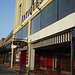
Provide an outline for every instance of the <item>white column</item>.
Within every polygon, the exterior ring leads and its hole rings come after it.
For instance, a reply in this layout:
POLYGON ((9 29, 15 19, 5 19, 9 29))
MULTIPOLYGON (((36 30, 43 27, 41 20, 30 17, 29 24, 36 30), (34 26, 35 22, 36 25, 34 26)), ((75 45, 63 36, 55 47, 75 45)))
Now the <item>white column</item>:
POLYGON ((35 60, 35 49, 33 49, 33 45, 31 45, 31 48, 30 51, 31 49, 30 53, 31 51, 30 58, 30 70, 34 70, 35 60))

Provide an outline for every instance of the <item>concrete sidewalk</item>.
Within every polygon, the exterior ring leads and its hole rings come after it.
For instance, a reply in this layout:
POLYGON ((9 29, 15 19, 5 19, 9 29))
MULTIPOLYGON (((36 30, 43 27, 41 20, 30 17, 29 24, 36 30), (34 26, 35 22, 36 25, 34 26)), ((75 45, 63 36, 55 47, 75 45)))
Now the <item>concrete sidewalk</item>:
POLYGON ((0 75, 19 75, 19 74, 5 65, 4 64, 0 64, 0 75))

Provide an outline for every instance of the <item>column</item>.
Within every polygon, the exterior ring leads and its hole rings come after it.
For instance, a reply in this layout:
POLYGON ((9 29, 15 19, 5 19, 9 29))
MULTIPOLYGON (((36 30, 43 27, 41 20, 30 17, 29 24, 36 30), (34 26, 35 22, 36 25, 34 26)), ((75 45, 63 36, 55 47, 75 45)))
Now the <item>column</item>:
POLYGON ((71 75, 75 75, 75 28, 74 28, 70 31, 72 31, 71 44, 71 75))
POLYGON ((34 70, 35 60, 35 49, 33 49, 33 45, 31 45, 31 52, 30 56, 31 54, 30 59, 30 70, 34 70))

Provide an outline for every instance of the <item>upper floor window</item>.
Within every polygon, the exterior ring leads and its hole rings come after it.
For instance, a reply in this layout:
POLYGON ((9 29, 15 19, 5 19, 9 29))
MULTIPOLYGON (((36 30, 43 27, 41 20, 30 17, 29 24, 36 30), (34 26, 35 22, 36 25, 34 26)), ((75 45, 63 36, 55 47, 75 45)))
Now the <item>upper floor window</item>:
POLYGON ((41 17, 41 13, 38 14, 38 15, 31 20, 31 34, 32 34, 38 31, 39 29, 40 31, 40 23, 41 17))
POLYGON ((23 28, 23 30, 22 39, 26 38, 28 35, 28 22, 23 28))
POLYGON ((72 12, 74 12, 75 10, 75 0, 57 0, 59 1, 58 4, 59 8, 58 6, 58 15, 59 19, 60 19, 66 16, 72 12))
POLYGON ((58 10, 59 14, 58 17, 59 15, 59 19, 65 16, 70 13, 70 0, 59 0, 58 6, 59 4, 59 10, 58 8, 59 12, 58 10))
POLYGON ((51 24, 56 21, 57 21, 57 0, 55 0, 46 7, 36 16, 31 20, 31 34, 32 34, 45 27, 51 24))
POLYGON ((15 35, 15 39, 23 39, 27 37, 28 35, 28 22, 24 27, 19 30, 15 35))
POLYGON ((42 10, 41 15, 42 13, 41 18, 41 29, 51 24, 56 21, 57 21, 57 0, 55 0, 46 7, 42 10))
POLYGON ((32 0, 32 6, 34 4, 34 0, 32 0))
POLYGON ((50 4, 45 7, 40 13, 31 20, 31 34, 32 34, 43 28, 45 28, 45 27, 50 25, 51 24, 64 17, 73 12, 75 12, 75 0, 53 0, 50 4))
POLYGON ((17 11, 17 23, 20 21, 22 13, 22 0, 18 0, 17 11))

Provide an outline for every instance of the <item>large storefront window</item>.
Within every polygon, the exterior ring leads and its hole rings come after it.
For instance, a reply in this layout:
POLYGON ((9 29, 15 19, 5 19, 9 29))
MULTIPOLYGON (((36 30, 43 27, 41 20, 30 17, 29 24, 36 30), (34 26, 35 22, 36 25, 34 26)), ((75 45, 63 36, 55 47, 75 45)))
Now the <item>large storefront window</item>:
POLYGON ((22 29, 18 31, 18 36, 17 34, 18 39, 22 39, 22 37, 23 29, 22 29))
POLYGON ((23 39, 27 37, 28 35, 28 22, 24 27, 19 30, 15 35, 15 39, 23 39))
POLYGON ((23 28, 23 32, 22 39, 26 38, 28 35, 28 22, 23 28))
POLYGON ((71 10, 71 12, 75 12, 75 0, 71 0, 70 4, 71 3, 70 5, 72 7, 70 8, 71 10))
POLYGON ((43 28, 51 24, 57 20, 57 0, 54 0, 53 2, 49 4, 46 8, 43 9, 42 13, 41 24, 41 28, 43 28))
POLYGON ((70 0, 59 0, 59 19, 65 16, 70 13, 70 0))
POLYGON ((49 4, 46 8, 45 7, 43 11, 42 9, 42 13, 41 11, 37 16, 32 19, 31 24, 31 34, 32 34, 45 27, 49 25, 57 20, 57 0, 54 0, 53 2, 49 4))
POLYGON ((58 12, 59 16, 58 14, 59 18, 60 19, 75 11, 75 0, 59 0, 58 4, 59 8, 57 9, 59 10, 58 12))
POLYGON ((38 31, 39 29, 40 31, 40 20, 41 14, 40 12, 37 16, 32 19, 31 24, 31 34, 32 34, 38 31))
POLYGON ((32 19, 31 24, 31 34, 32 34, 47 26, 55 22, 56 21, 61 19, 62 18, 75 11, 75 0, 54 0, 46 7, 36 16, 32 19))

